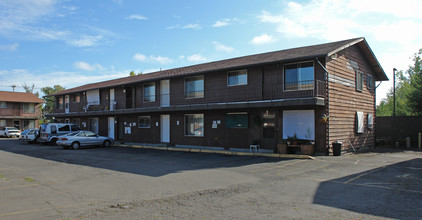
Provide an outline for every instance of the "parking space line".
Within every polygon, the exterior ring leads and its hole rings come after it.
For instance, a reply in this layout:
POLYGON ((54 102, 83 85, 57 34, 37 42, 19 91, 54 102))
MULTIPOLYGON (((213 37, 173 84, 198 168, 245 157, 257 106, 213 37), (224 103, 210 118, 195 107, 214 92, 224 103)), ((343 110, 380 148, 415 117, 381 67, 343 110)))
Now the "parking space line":
POLYGON ((34 209, 18 211, 14 212, 4 213, 1 214, 0 212, 0 217, 10 216, 15 215, 23 214, 36 212, 40 212, 44 211, 60 209, 67 208, 82 206, 85 206, 93 203, 84 203, 82 204, 77 204, 69 205, 59 206, 52 208, 46 208, 34 209))
MULTIPOLYGON (((329 166, 329 164, 324 164, 318 167, 314 167, 313 165, 311 170, 305 170, 301 172, 297 172, 292 175, 298 175, 296 176, 303 174, 307 172, 309 172, 323 168, 329 166)), ((302 166, 300 167, 296 167, 292 169, 301 169, 302 167, 302 166)), ((276 175, 280 176, 284 173, 278 173, 276 175)), ((290 171, 292 170, 291 168, 290 171)))
POLYGON ((253 170, 249 171, 249 173, 254 173, 262 171, 271 170, 280 168, 289 166, 295 164, 300 163, 306 161, 304 160, 299 160, 289 163, 277 166, 268 167, 264 168, 260 168, 253 170))
POLYGON ((345 182, 345 183, 349 183, 360 178, 369 174, 380 170, 386 167, 384 165, 383 167, 377 168, 372 170, 368 172, 366 172, 362 174, 350 179, 346 181, 345 182))
POLYGON ((33 183, 33 184, 18 185, 14 186, 0 187, 0 190, 9 189, 20 188, 34 186, 38 186, 42 184, 33 183))

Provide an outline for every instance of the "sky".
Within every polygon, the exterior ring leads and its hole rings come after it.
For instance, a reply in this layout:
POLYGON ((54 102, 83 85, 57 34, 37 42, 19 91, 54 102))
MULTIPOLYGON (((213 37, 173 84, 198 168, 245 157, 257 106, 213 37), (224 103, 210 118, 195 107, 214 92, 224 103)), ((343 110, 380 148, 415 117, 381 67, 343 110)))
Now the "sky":
POLYGON ((91 83, 128 76, 131 71, 146 73, 230 58, 360 37, 365 37, 374 53, 390 80, 382 83, 377 90, 377 104, 381 101, 393 84, 393 68, 406 71, 412 63, 412 57, 422 46, 422 0, 416 0, 289 0, 215 0, 211 1, 185 0, 158 0, 154 1, 138 0, 0 0, 0 91, 12 91, 12 85, 16 85, 16 91, 24 91, 22 85, 34 85, 36 91, 43 87, 58 85, 69 88, 91 83))

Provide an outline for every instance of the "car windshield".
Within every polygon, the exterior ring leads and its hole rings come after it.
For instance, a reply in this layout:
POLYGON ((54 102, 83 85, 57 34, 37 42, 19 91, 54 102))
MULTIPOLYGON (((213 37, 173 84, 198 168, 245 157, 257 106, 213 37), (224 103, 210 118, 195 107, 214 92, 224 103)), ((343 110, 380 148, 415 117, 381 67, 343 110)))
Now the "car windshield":
POLYGON ((31 133, 32 130, 30 129, 28 129, 24 131, 20 134, 24 135, 28 133, 31 133))
POLYGON ((41 131, 44 132, 45 132, 46 125, 44 124, 43 124, 39 127, 41 127, 41 131))
POLYGON ((92 137, 97 136, 96 134, 90 131, 85 131, 85 135, 88 137, 92 137))
POLYGON ((77 132, 72 132, 65 135, 67 136, 74 136, 80 133, 79 131, 77 132))

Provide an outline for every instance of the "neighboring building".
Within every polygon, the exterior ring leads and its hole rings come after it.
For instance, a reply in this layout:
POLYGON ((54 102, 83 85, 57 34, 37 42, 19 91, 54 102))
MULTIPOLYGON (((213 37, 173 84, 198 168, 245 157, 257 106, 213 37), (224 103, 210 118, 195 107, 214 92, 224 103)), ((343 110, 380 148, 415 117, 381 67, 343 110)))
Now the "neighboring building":
POLYGON ((214 146, 228 148, 249 148, 250 144, 257 142, 265 149, 275 149, 282 139, 296 134, 298 138, 314 140, 316 152, 326 152, 333 141, 348 140, 355 146, 374 146, 375 142, 374 120, 375 116, 375 82, 389 80, 364 38, 357 38, 348 40, 247 56, 134 76, 85 85, 55 93, 56 105, 54 116, 57 120, 76 123, 102 135, 107 135, 123 142, 154 143, 166 143, 172 145, 187 145, 214 146), (329 116, 328 120, 323 120, 325 116, 329 116))
POLYGON ((41 116, 41 106, 44 101, 39 98, 32 93, 10 92, 4 91, 0 91, 0 127, 15 127, 23 131, 23 130, 33 128, 39 128, 39 120, 41 116))

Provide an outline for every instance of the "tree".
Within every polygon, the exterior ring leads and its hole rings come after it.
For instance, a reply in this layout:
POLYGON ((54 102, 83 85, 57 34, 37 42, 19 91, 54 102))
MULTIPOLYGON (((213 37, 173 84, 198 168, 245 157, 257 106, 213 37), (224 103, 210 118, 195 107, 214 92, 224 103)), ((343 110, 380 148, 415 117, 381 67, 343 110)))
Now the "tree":
POLYGON ((28 84, 27 86, 25 82, 23 85, 22 83, 22 86, 24 89, 26 93, 32 93, 38 97, 39 97, 39 92, 35 92, 34 94, 34 90, 35 86, 33 83, 30 87, 28 84))
POLYGON ((133 76, 144 74, 142 72, 136 73, 133 71, 131 71, 129 75, 132 76, 133 76))
POLYGON ((65 90, 65 88, 59 85, 55 85, 52 87, 45 87, 41 88, 41 90, 44 94, 44 96, 47 96, 49 97, 45 97, 45 101, 44 114, 49 114, 53 113, 54 109, 54 102, 55 104, 54 96, 49 96, 47 95, 51 95, 58 92, 65 90))
MULTIPOLYGON (((396 116, 403 116, 422 115, 422 79, 421 66, 422 62, 420 56, 422 52, 422 48, 419 53, 415 54, 413 59, 414 65, 409 67, 409 69, 404 73, 401 71, 396 72, 396 116)), ((393 98, 393 89, 391 88, 387 94, 387 97, 379 103, 381 104, 377 106, 377 116, 392 116, 393 114, 394 101, 393 98)))
POLYGON ((422 49, 420 49, 419 52, 414 54, 414 59, 413 57, 414 65, 409 67, 408 73, 410 77, 410 86, 409 93, 407 94, 408 102, 409 100, 409 105, 414 113, 417 115, 422 115, 422 62, 421 57, 422 53, 422 49))

